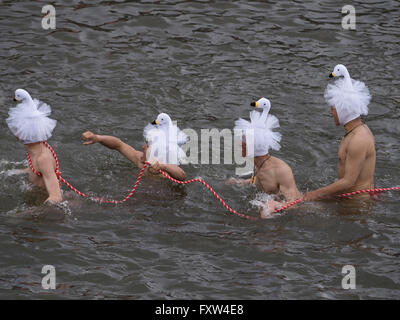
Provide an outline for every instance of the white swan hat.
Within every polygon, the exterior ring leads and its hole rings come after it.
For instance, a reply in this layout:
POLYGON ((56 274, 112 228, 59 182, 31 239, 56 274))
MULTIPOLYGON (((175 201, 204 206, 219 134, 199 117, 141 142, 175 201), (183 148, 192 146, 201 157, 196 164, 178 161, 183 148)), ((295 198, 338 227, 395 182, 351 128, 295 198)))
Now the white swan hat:
POLYGON ((181 146, 189 140, 188 136, 175 125, 168 114, 164 113, 160 113, 154 121, 146 126, 143 133, 146 141, 149 145, 147 160, 156 159, 163 163, 180 165, 186 161, 186 155, 181 146))
POLYGON ((25 90, 21 89, 17 89, 15 92, 14 101, 18 102, 17 107, 10 108, 9 112, 9 116, 6 120, 8 126, 12 133, 24 144, 29 144, 48 140, 52 135, 53 130, 56 127, 57 121, 48 117, 51 113, 51 109, 49 105, 40 101, 37 99, 32 99, 29 93, 25 90))
POLYGON ((332 84, 328 84, 324 94, 324 97, 328 105, 336 108, 340 124, 344 125, 350 121, 360 117, 360 115, 368 115, 368 105, 371 99, 371 96, 368 87, 362 82, 357 80, 351 79, 350 75, 346 67, 342 63, 335 66, 333 71, 328 77, 338 77, 343 76, 343 78, 339 78, 332 84))
POLYGON ((271 106, 270 101, 264 97, 255 102, 251 103, 251 106, 263 109, 262 113, 255 111, 250 111, 250 122, 241 118, 235 121, 235 125, 234 130, 245 136, 247 148, 247 156, 251 157, 254 156, 261 156, 267 154, 270 149, 279 150, 280 146, 281 134, 272 130, 279 127, 279 120, 274 115, 270 115, 269 113, 271 106))

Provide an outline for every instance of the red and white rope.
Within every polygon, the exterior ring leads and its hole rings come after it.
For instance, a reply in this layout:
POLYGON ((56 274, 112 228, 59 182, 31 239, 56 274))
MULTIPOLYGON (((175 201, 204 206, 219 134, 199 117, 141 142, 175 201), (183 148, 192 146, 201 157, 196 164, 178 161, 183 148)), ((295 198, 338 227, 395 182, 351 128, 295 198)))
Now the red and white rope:
MULTIPOLYGON (((346 197, 350 197, 356 195, 362 194, 364 193, 368 193, 372 195, 383 192, 388 191, 400 190, 400 187, 391 187, 389 188, 381 188, 365 189, 337 195, 336 196, 340 198, 346 197)), ((304 201, 304 198, 300 198, 281 207, 272 212, 275 213, 282 211, 291 207, 296 204, 300 203, 304 201)))
POLYGON ((165 172, 161 170, 159 170, 160 173, 167 178, 175 183, 183 185, 188 184, 194 182, 198 182, 200 183, 208 189, 220 202, 228 211, 242 218, 243 218, 254 221, 258 220, 260 218, 243 214, 236 211, 227 205, 223 199, 203 180, 198 178, 192 179, 185 181, 180 181, 173 178, 165 172))

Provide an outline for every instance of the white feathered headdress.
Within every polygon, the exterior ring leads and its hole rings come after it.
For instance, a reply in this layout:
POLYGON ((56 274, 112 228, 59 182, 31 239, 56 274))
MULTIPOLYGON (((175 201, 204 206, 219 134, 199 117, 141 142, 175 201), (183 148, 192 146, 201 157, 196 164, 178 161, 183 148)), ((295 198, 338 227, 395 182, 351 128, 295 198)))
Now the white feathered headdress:
POLYGON ((50 106, 36 99, 32 99, 29 93, 25 90, 21 89, 16 89, 14 100, 19 102, 17 106, 9 109, 9 116, 6 120, 8 127, 17 138, 24 144, 29 144, 48 140, 52 135, 52 133, 57 123, 57 121, 47 117, 51 114, 51 110, 50 106))
POLYGON ((272 131, 272 130, 279 127, 279 120, 274 116, 269 114, 270 106, 269 99, 263 98, 251 104, 264 109, 262 113, 255 111, 250 112, 250 122, 241 118, 235 121, 235 125, 234 129, 236 132, 240 131, 242 135, 246 137, 246 141, 248 152, 247 156, 261 156, 268 153, 270 149, 279 150, 280 148, 281 133, 272 131), (249 144, 252 140, 254 148, 249 144), (254 154, 250 153, 253 148, 254 154))
POLYGON ((343 76, 343 78, 339 78, 332 84, 328 84, 324 94, 324 97, 328 105, 336 108, 340 124, 344 125, 348 122, 355 119, 361 115, 368 115, 368 105, 371 99, 371 96, 368 87, 362 82, 357 80, 351 79, 347 68, 343 65, 340 64, 335 66, 334 70, 328 77, 336 77, 343 76))
POLYGON ((186 162, 186 155, 181 146, 188 141, 189 137, 173 123, 169 115, 165 113, 160 113, 156 120, 146 126, 143 133, 146 141, 149 145, 147 160, 154 158, 163 163, 180 165, 178 164, 186 162))

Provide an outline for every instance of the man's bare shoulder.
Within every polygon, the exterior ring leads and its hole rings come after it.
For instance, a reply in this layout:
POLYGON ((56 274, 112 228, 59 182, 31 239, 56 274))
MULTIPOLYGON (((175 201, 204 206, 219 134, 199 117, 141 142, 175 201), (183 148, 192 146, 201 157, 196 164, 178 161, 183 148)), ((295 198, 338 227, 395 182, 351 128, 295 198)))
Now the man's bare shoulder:
POLYGON ((271 169, 274 171, 275 175, 275 176, 278 180, 279 181, 288 179, 293 177, 293 173, 291 168, 284 160, 274 157, 273 156, 273 161, 274 163, 271 169))
POLYGON ((285 196, 286 200, 293 200, 299 198, 300 194, 297 188, 294 177, 293 172, 291 168, 284 160, 276 158, 276 167, 275 172, 276 182, 278 183, 280 190, 285 196))
POLYGON ((275 170, 284 171, 288 171, 288 169, 291 173, 291 169, 289 165, 283 160, 279 158, 275 157, 271 157, 273 168, 274 166, 275 170))
POLYGON ((362 132, 360 132, 360 135, 364 135, 362 136, 367 139, 371 142, 374 142, 374 136, 372 132, 369 127, 365 124, 364 123, 362 132))
POLYGON ((348 148, 355 149, 360 149, 367 148, 372 145, 374 144, 374 137, 372 133, 368 127, 364 124, 363 126, 352 135, 349 138, 348 144, 348 148))

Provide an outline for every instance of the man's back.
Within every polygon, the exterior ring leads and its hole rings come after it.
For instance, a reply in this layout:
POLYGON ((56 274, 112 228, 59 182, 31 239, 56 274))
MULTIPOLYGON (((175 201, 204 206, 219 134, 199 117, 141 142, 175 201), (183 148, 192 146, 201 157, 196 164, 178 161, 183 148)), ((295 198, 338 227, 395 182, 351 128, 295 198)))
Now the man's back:
POLYGON ((55 175, 56 164, 55 160, 49 149, 41 143, 26 144, 25 146, 30 156, 32 163, 33 167, 36 171, 41 173, 41 176, 37 176, 31 169, 28 169, 30 180, 33 184, 39 187, 47 189, 49 196, 46 202, 50 201, 56 203, 62 201, 61 191, 57 176, 55 175))
MULTIPOLYGON (((41 172, 41 168, 43 168, 44 164, 44 162, 51 162, 54 171, 56 166, 54 158, 48 149, 42 145, 39 145, 40 149, 35 152, 29 152, 33 167, 39 172, 41 172)), ((36 175, 30 168, 28 171, 30 181, 35 185, 39 187, 45 188, 45 185, 43 177, 41 176, 36 175)))
POLYGON ((262 164, 258 169, 256 173, 256 186, 261 190, 267 193, 282 193, 287 201, 292 201, 296 199, 300 198, 300 193, 297 188, 293 174, 291 169, 287 163, 280 159, 272 156, 262 164))
POLYGON ((373 135, 367 125, 362 124, 344 136, 340 144, 338 156, 339 160, 338 167, 338 178, 340 179, 344 177, 347 170, 355 171, 359 171, 358 175, 355 180, 354 185, 343 192, 347 192, 375 187, 374 186, 374 175, 376 159, 375 143, 373 135), (356 159, 356 161, 347 161, 349 156, 356 159), (346 163, 350 167, 346 169, 346 163))

